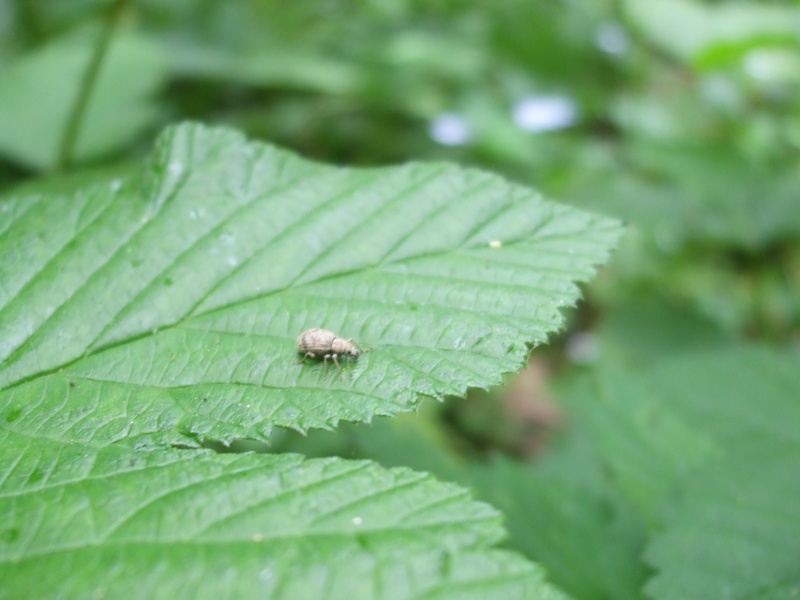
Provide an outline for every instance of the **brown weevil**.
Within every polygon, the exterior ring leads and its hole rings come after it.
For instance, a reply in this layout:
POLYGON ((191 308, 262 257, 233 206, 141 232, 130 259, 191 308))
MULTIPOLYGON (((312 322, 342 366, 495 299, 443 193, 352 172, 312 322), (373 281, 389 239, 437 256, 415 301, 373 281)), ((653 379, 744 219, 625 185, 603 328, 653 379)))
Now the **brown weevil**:
POLYGON ((323 358, 324 366, 324 374, 323 379, 327 378, 328 359, 332 358, 339 372, 339 379, 342 380, 342 368, 337 360, 339 356, 349 357, 353 360, 357 360, 360 354, 356 347, 363 352, 363 347, 349 339, 341 338, 331 331, 319 328, 315 328, 302 332, 296 340, 296 346, 299 353, 303 354, 303 358, 295 364, 303 364, 306 358, 323 358))

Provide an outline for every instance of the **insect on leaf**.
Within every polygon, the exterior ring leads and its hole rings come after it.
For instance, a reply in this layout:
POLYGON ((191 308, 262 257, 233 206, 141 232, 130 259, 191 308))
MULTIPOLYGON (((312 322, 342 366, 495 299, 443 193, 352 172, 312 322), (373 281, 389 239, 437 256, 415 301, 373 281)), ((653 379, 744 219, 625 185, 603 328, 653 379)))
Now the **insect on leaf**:
POLYGON ((423 398, 463 394, 469 386, 487 388, 521 366, 530 348, 562 324, 559 308, 575 303, 579 293, 575 282, 590 278, 594 264, 604 261, 621 230, 617 222, 543 200, 537 193, 487 173, 444 164, 416 164, 380 169, 342 169, 314 163, 265 144, 248 142, 236 132, 185 124, 168 130, 160 139, 142 179, 118 180, 81 191, 70 198, 16 197, 4 202, 0 300, 0 387, 16 406, 45 402, 58 407, 68 395, 75 416, 89 406, 105 419, 104 439, 110 442, 125 436, 157 430, 210 438, 267 437, 272 427, 331 428, 340 420, 362 421, 411 409, 423 398), (353 363, 353 378, 322 380, 322 365, 296 366, 295 337, 311 327, 322 327, 375 348, 353 363))
POLYGON ((267 439, 272 427, 331 428, 340 420, 364 421, 414 408, 422 398, 462 393, 470 386, 489 387, 522 364, 529 349, 562 323, 558 309, 577 299, 576 282, 590 277, 593 265, 605 259, 619 232, 618 223, 544 201, 536 193, 485 173, 436 163, 377 169, 343 169, 317 164, 227 130, 185 124, 165 132, 141 175, 107 181, 69 195, 27 194, 0 200, 0 535, 0 580, 13 596, 64 596, 153 597, 395 598, 448 597, 561 598, 536 567, 519 556, 488 548, 503 536, 498 514, 457 487, 437 483, 427 475, 340 459, 304 460, 297 456, 235 455, 169 448, 240 437, 267 439), (297 365, 297 335, 320 327, 373 348, 352 362, 353 377, 323 379, 323 364, 297 365))

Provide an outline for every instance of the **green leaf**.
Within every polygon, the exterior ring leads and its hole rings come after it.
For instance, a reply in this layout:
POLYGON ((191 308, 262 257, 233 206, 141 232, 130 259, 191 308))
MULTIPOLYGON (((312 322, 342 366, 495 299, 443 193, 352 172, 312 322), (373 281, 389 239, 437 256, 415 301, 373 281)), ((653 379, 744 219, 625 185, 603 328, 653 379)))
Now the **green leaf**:
POLYGON ((575 420, 580 420, 596 446, 616 485, 638 511, 642 519, 651 529, 661 522, 663 497, 692 468, 715 456, 716 447, 703 433, 702 428, 693 426, 671 410, 665 400, 632 371, 613 366, 599 365, 590 376, 569 381, 560 387, 562 401, 573 411, 575 420))
MULTIPOLYGON (((61 38, 8 65, 0 78, 0 152, 24 166, 42 170, 53 167, 56 161, 58 149, 84 73, 88 66, 98 32, 90 31, 61 38)), ((93 91, 76 145, 74 158, 79 161, 93 159, 122 149, 153 123, 157 114, 151 98, 164 81, 166 74, 165 62, 161 50, 148 39, 123 31, 112 40, 93 91)))
MULTIPOLYGON (((343 428, 347 443, 338 451, 349 457, 354 454, 376 460, 385 466, 402 465, 431 472, 440 478, 454 481, 473 489, 478 497, 503 511, 509 531, 508 548, 520 552, 546 569, 550 580, 574 598, 616 598, 622 600, 640 600, 649 571, 641 557, 645 542, 646 528, 628 500, 620 492, 609 487, 602 461, 583 428, 572 428, 548 448, 546 454, 536 460, 517 460, 496 456, 485 462, 469 461, 458 455, 426 417, 433 409, 423 407, 420 419, 407 415, 392 419, 379 419, 370 426, 356 425, 343 428)), ((319 437, 330 438, 328 432, 313 432, 307 437, 289 434, 293 439, 289 445, 305 454, 319 449, 319 437)))
POLYGON ((507 515, 510 533, 509 547, 521 552, 546 568, 551 581, 576 598, 615 598, 621 600, 640 600, 643 596, 641 590, 649 571, 641 558, 645 540, 645 529, 629 501, 617 491, 609 488, 599 464, 592 455, 596 450, 583 439, 583 432, 576 431, 550 449, 550 453, 535 465, 515 462, 499 457, 485 465, 471 465, 472 485, 481 499, 491 502, 507 515))
POLYGON ((792 445, 800 439, 793 423, 800 422, 800 403, 794 402, 795 392, 800 392, 793 372, 795 358, 760 347, 734 346, 685 353, 674 358, 658 360, 645 369, 624 368, 612 361, 602 362, 595 368, 590 378, 562 388, 564 401, 580 416, 624 490, 652 523, 659 522, 664 495, 700 466, 725 459, 731 449, 750 443, 758 447, 759 440, 792 445))
POLYGON ((361 421, 414 408, 421 398, 463 394, 468 387, 489 387, 522 364, 531 344, 539 343, 563 321, 557 309, 572 303, 579 293, 573 281, 587 279, 619 235, 618 223, 544 201, 534 193, 489 174, 438 164, 415 164, 387 169, 349 170, 315 164, 263 144, 249 144, 236 132, 183 125, 164 134, 142 179, 116 180, 66 198, 16 197, 0 205, 6 219, 0 293, 0 387, 0 408, 59 415, 59 430, 98 445, 149 433, 183 444, 190 438, 229 440, 237 436, 267 440, 272 427, 331 428, 340 420, 361 421), (296 365, 295 336, 311 327, 324 327, 373 348, 352 365, 353 377, 323 379, 322 364, 296 365), (81 421, 90 411, 105 427, 83 433, 81 421))
POLYGON ((249 143, 233 131, 184 125, 165 132, 142 175, 122 177, 69 194, 24 194, 0 202, 0 331, 0 577, 14 595, 26 595, 191 597, 384 598, 561 598, 543 582, 540 570, 515 555, 486 548, 502 536, 497 512, 469 500, 464 491, 419 474, 337 459, 304 461, 296 456, 230 455, 162 447, 245 437, 267 440, 272 427, 331 428, 340 420, 361 421, 414 408, 422 398, 462 393, 470 386, 488 387, 522 364, 529 348, 562 323, 558 309, 577 299, 575 281, 588 278, 619 235, 618 223, 545 202, 534 193, 487 174, 445 165, 413 165, 386 169, 350 170, 316 164, 266 145, 249 143), (346 377, 323 379, 323 364, 296 365, 295 337, 304 329, 323 326, 371 346, 346 377))
MULTIPOLYGON (((681 495, 663 533, 656 538, 648 549, 647 557, 661 572, 646 586, 650 595, 657 600, 688 598, 729 599, 748 598, 765 600, 796 597, 800 592, 800 505, 800 479, 797 474, 800 463, 800 440, 791 446, 762 439, 755 443, 745 443, 745 450, 735 449, 725 461, 702 469, 687 480, 681 488, 681 495)), ((797 400, 800 392, 795 385, 793 401, 797 400)))
POLYGON ((709 320, 692 311, 675 308, 659 302, 621 302, 609 312, 596 330, 603 347, 604 360, 611 354, 620 362, 638 365, 646 365, 655 361, 693 352, 721 349, 732 342, 732 337, 709 320))
POLYGON ((434 481, 431 476, 404 469, 385 470, 370 462, 335 459, 305 460, 296 455, 222 455, 192 451, 137 452, 115 446, 88 452, 85 447, 25 438, 0 432, 5 452, 17 451, 13 461, 4 456, 0 494, 0 578, 3 582, 3 597, 85 597, 214 598, 224 595, 235 597, 303 598, 449 598, 468 597, 561 598, 559 594, 543 583, 542 571, 514 554, 483 548, 503 535, 497 511, 469 499, 466 490, 434 481))
POLYGON ((800 480, 797 476, 800 463, 800 380, 797 376, 798 355, 787 352, 782 353, 759 347, 741 347, 664 363, 651 371, 650 380, 683 418, 714 440, 721 458, 700 468, 678 486, 678 499, 667 517, 663 533, 653 539, 646 556, 660 571, 647 587, 657 600, 690 596, 698 598, 787 598, 800 593, 800 504, 800 480))
POLYGON ((797 557, 800 553, 800 510, 795 499, 800 495, 796 468, 800 461, 800 401, 800 381, 797 377, 797 356, 760 347, 737 346, 691 353, 658 362, 641 371, 604 366, 594 374, 592 389, 570 390, 568 400, 597 444, 604 462, 656 534, 646 553, 649 561, 659 572, 647 587, 653 598, 768 598, 789 597, 800 588, 797 557))
POLYGON ((800 439, 796 424, 800 422, 800 379, 796 376, 798 355, 789 351, 781 352, 760 346, 735 345, 723 350, 691 354, 672 361, 655 364, 646 375, 647 383, 660 394, 666 406, 675 411, 686 422, 708 433, 722 452, 729 452, 750 440, 757 444, 762 440, 794 446, 800 439))

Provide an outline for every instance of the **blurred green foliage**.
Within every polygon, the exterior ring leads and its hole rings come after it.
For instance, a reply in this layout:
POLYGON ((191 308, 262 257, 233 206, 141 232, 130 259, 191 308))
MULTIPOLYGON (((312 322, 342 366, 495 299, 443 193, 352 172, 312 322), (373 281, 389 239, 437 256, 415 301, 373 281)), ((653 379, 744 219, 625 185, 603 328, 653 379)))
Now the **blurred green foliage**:
MULTIPOLYGON (((259 0, 231 2, 129 0, 125 5, 73 158, 98 164, 138 157, 161 126, 182 118, 225 123, 323 160, 351 164, 387 163, 411 159, 448 159, 494 169, 567 202, 625 218, 635 227, 618 267, 601 288, 611 303, 651 293, 702 313, 735 334, 787 341, 799 325, 800 306, 795 289, 799 281, 800 183, 800 60, 797 3, 697 2, 688 0, 436 2, 401 0, 294 2, 259 0)), ((0 182, 9 185, 55 164, 54 154, 86 60, 111 1, 15 2, 0 2, 0 42, 3 72, 0 85, 0 182)))
MULTIPOLYGON (((657 505, 697 466, 722 455, 702 419, 694 436, 683 416, 674 414, 662 382, 639 373, 704 353, 729 352, 743 369, 752 341, 771 346, 777 361, 798 360, 800 327, 800 3, 787 1, 590 0, 302 0, 182 1, 130 0, 125 5, 73 158, 82 167, 67 174, 49 173, 77 90, 81 61, 87 59, 112 3, 100 0, 66 2, 1 0, 0 11, 0 186, 7 188, 38 177, 68 187, 85 173, 114 172, 139 156, 162 125, 184 118, 228 124, 318 159, 343 164, 380 164, 408 160, 449 160, 495 170, 565 202, 625 219, 632 226, 613 264, 586 291, 587 300, 570 318, 570 327, 550 348, 533 354, 539 375, 520 389, 430 408, 414 418, 298 439, 278 436, 272 449, 375 457, 387 464, 404 464, 468 483, 508 514, 512 544, 549 568, 553 580, 577 598, 638 598, 653 567, 640 560, 645 544, 665 526, 657 505), (612 443, 619 437, 644 444, 627 450, 612 443), (643 461, 635 468, 619 460, 632 452, 643 461), (647 413, 657 421, 630 421, 624 415, 647 413), (521 460, 547 447, 543 460, 521 460)), ((725 421, 726 371, 705 382, 702 396, 725 421)), ((789 388, 772 390, 764 410, 779 417, 789 388)), ((671 597, 669 576, 659 576, 655 597, 671 597)), ((654 554, 668 555, 681 544, 668 537, 654 554)), ((763 383, 775 374, 754 369, 749 377, 763 383)), ((684 368, 678 375, 700 380, 705 371, 684 368)), ((782 590, 800 590, 795 578, 782 590)))

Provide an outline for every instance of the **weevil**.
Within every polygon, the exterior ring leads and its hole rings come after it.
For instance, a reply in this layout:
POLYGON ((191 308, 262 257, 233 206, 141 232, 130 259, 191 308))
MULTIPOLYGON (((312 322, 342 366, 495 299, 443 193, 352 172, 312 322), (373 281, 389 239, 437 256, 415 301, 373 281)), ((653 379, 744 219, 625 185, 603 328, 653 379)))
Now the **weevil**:
POLYGON ((342 368, 338 361, 339 356, 348 357, 356 361, 360 355, 359 351, 365 352, 361 346, 350 339, 341 338, 331 331, 319 328, 315 328, 302 332, 296 340, 296 346, 299 353, 303 354, 303 358, 295 364, 303 364, 306 358, 323 358, 324 366, 324 374, 323 379, 327 378, 328 359, 332 358, 339 372, 339 379, 342 380, 342 368))

